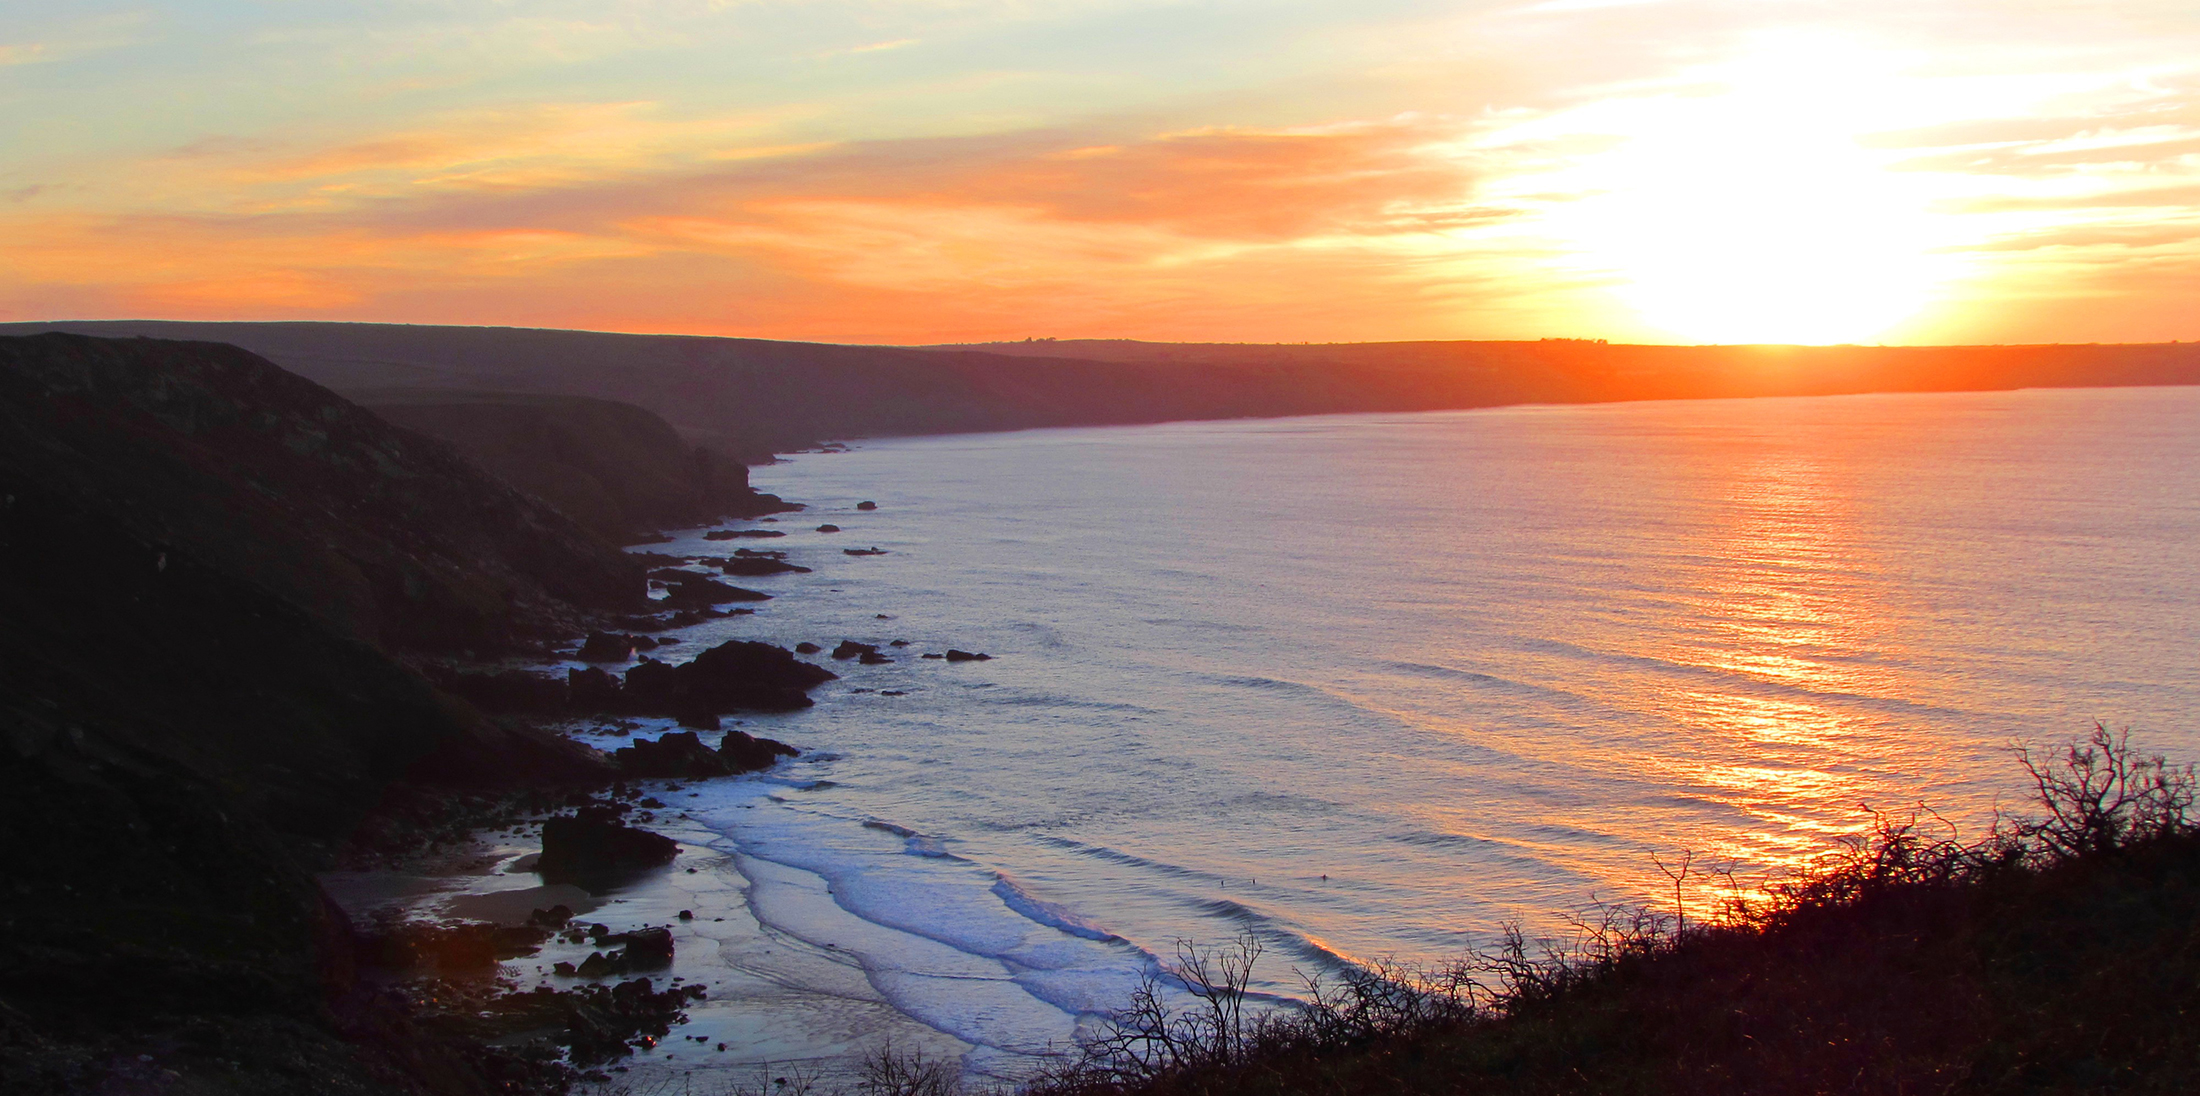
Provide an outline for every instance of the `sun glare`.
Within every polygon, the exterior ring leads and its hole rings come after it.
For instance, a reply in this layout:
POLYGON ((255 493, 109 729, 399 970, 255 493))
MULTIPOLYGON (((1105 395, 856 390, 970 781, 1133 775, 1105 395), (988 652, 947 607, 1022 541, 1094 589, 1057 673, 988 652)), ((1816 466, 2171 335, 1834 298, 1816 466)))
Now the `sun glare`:
POLYGON ((1619 277, 1618 296, 1650 326, 1686 341, 1822 343, 1871 341, 1922 308, 1943 278, 1933 220, 1916 176, 1889 171, 1855 138, 1880 126, 1902 106, 1891 59, 1838 41, 1790 36, 1760 41, 1739 60, 1701 72, 1683 87, 1654 96, 1612 99, 1585 109, 1600 130, 1621 138, 1610 150, 1580 161, 1567 173, 1571 191, 1586 195, 1556 217, 1587 263, 1619 277))

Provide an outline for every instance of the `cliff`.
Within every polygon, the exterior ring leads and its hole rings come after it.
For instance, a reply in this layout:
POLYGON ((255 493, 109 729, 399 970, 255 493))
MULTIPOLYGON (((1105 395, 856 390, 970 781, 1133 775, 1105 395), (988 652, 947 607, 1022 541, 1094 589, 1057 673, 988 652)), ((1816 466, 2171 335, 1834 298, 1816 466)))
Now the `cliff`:
POLYGON ((394 650, 500 650, 583 630, 580 610, 621 611, 640 606, 644 588, 639 567, 612 546, 550 507, 479 472, 452 448, 393 426, 322 387, 234 347, 153 340, 108 340, 56 334, 0 340, 0 468, 91 505, 145 541, 206 562, 309 612, 342 633, 394 650))
MULTIPOLYGON (((204 1040, 207 1055, 245 1063, 223 1091, 293 1091, 310 1075, 317 1091, 385 1091, 367 1052, 339 1037, 324 1001, 349 980, 349 933, 309 874, 403 780, 471 791, 528 782, 592 782, 609 771, 600 757, 556 738, 495 724, 432 688, 392 653, 511 644, 639 599, 643 582, 618 553, 542 504, 476 471, 446 446, 400 429, 312 384, 232 347, 54 335, 0 341, 0 887, 0 1090, 70 1090, 70 1077, 120 1076, 108 1067, 140 1046, 204 1040)), ((491 1091, 460 1070, 442 1091, 491 1091)))
POLYGON ((608 542, 631 543, 658 529, 706 524, 724 517, 749 517, 791 509, 777 498, 752 491, 744 465, 686 441, 661 417, 631 404, 581 397, 502 392, 399 388, 351 390, 350 398, 395 424, 447 442, 492 475, 547 502, 608 542))

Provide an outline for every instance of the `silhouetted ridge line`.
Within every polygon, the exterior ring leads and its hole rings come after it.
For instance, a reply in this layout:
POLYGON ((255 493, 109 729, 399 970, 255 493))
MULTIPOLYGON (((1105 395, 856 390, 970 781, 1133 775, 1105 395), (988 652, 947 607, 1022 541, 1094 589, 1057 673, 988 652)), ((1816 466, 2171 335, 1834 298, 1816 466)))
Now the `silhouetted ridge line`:
POLYGON ((1972 347, 1690 347, 1609 345, 1576 340, 1278 345, 1178 344, 1080 340, 922 348, 874 347, 691 336, 376 324, 100 321, 9 325, 0 328, 211 339, 236 343, 342 392, 393 386, 549 393, 628 401, 661 415, 691 439, 738 458, 753 458, 826 439, 1349 412, 1414 411, 1536 403, 2057 387, 2200 384, 2200 344, 1972 347))

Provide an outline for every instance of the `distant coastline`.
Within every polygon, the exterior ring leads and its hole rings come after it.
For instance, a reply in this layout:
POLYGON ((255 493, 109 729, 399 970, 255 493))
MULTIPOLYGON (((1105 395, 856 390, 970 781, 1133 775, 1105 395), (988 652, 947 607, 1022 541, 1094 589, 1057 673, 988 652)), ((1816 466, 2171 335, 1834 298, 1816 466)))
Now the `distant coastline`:
POLYGON ((1609 344, 1584 340, 1322 344, 1176 344, 1110 340, 1060 340, 914 348, 538 329, 357 323, 116 320, 0 324, 0 335, 52 330, 104 336, 206 340, 236 344, 342 393, 394 388, 493 391, 587 397, 632 403, 660 415, 690 439, 739 462, 754 463, 829 440, 1109 424, 1662 399, 2200 384, 2200 343, 1973 346, 1689 346, 1609 344))

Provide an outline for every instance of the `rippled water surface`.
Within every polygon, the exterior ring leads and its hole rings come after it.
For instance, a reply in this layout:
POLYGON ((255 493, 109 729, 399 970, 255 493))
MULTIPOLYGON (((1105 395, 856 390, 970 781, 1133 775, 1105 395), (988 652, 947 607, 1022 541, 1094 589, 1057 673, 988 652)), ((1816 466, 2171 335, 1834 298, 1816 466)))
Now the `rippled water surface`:
MULTIPOLYGON (((738 545, 783 549, 814 573, 744 581, 780 596, 756 614, 693 629, 688 650, 720 639, 910 641, 890 666, 842 664, 812 710, 746 724, 817 752, 765 781, 739 782, 693 800, 697 840, 726 857, 757 939, 812 956, 769 969, 772 985, 845 1005, 778 1014, 844 1053, 889 1015, 987 1071, 1008 1073, 1127 995, 1139 970, 1179 938, 1217 942, 1249 929, 1266 943, 1265 982, 1278 993, 1337 958, 1445 959, 1506 918, 1541 923, 1596 899, 1636 900, 1664 883, 1651 858, 1691 848, 1755 874, 1797 862, 1876 808, 1927 802, 1966 827, 2022 797, 2011 741, 2060 739, 2104 720, 2173 755, 2200 756, 2200 388, 1659 403, 1193 424, 879 441, 755 470, 757 485, 813 507, 773 524, 786 538, 659 547, 723 555, 738 545), (955 646, 995 659, 951 664, 917 657, 955 646)), ((770 966, 755 941, 726 947, 729 965, 770 966)))

